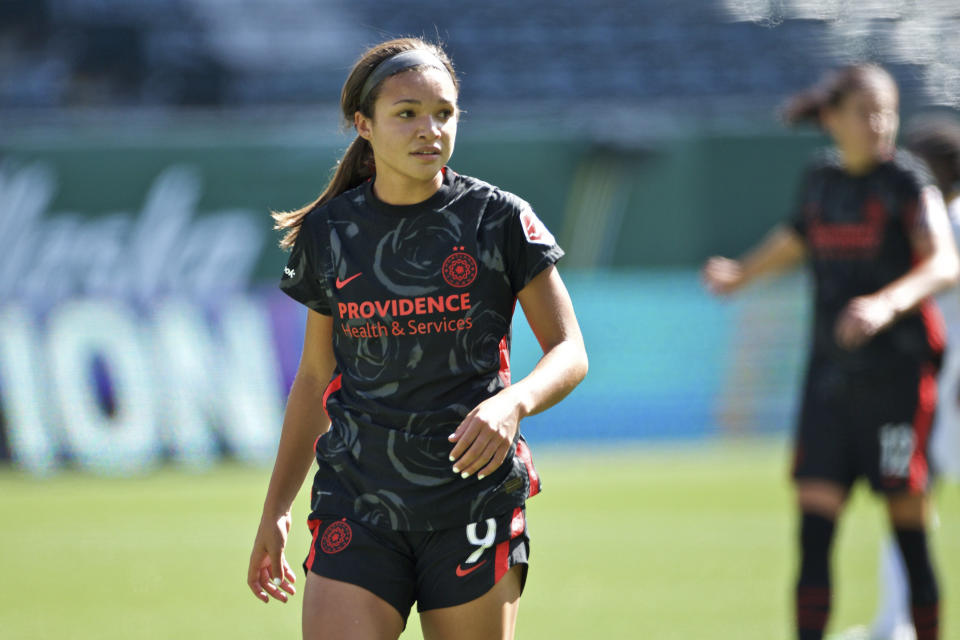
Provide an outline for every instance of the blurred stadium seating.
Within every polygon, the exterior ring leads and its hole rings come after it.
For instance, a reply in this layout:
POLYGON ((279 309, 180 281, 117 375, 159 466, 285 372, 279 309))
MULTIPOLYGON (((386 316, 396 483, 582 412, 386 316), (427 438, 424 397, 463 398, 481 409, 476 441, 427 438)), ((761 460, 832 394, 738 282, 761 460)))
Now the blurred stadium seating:
POLYGON ((327 102, 338 93, 343 74, 362 47, 392 35, 424 35, 446 41, 464 79, 464 99, 527 100, 666 101, 699 112, 722 109, 768 110, 786 93, 814 79, 825 69, 846 58, 873 58, 892 67, 911 103, 958 104, 958 53, 948 40, 960 30, 960 10, 952 0, 842 2, 835 0, 647 0, 643 2, 548 0, 522 2, 449 3, 436 0, 405 4, 367 0, 275 0, 271 2, 206 0, 8 0, 0 5, 0 104, 3 108, 86 106, 249 106, 327 102))

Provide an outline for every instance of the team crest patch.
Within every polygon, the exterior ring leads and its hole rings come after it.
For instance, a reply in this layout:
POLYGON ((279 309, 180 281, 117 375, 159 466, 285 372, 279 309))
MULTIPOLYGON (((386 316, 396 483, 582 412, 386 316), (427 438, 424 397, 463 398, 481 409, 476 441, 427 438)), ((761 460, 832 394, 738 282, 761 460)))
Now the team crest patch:
POLYGON ((555 238, 529 207, 526 207, 521 211, 520 216, 521 221, 527 240, 532 243, 546 245, 550 246, 555 244, 555 238))
POLYGON ((447 284, 456 288, 461 288, 466 287, 473 283, 476 278, 478 270, 476 260, 468 254, 463 252, 465 247, 459 246, 453 249, 453 253, 447 257, 442 266, 442 274, 444 279, 447 284))
POLYGON ((349 544, 352 538, 352 529, 346 522, 341 520, 333 523, 326 528, 321 540, 321 548, 324 553, 331 554, 337 553, 345 549, 349 544))

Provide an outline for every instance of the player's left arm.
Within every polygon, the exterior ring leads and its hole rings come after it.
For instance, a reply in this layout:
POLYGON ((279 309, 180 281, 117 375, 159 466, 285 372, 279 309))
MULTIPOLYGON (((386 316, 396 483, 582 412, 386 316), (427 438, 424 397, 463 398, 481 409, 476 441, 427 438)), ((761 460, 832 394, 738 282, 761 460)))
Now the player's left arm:
POLYGON ((455 443, 450 456, 455 471, 465 477, 477 473, 481 478, 493 472, 506 458, 518 429, 519 421, 526 416, 541 412, 562 400, 586 375, 588 363, 584 342, 569 295, 556 267, 552 265, 532 279, 517 295, 528 322, 543 350, 543 356, 529 374, 480 404, 471 411, 450 437, 450 441, 455 443))
POLYGON ((957 283, 960 272, 960 261, 942 196, 935 186, 926 186, 920 192, 916 213, 908 231, 915 258, 915 264, 907 273, 872 295, 862 296, 852 299, 837 321, 836 333, 838 342, 848 348, 856 348, 905 314, 913 310, 927 298, 957 283))

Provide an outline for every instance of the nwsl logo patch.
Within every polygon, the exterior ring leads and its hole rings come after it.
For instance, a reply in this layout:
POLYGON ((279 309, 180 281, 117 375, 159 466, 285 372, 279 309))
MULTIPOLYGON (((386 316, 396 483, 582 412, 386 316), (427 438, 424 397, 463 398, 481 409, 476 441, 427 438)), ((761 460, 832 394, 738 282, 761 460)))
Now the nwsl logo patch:
POLYGON ((528 242, 537 244, 541 244, 551 246, 555 244, 555 239, 551 233, 530 208, 526 207, 521 211, 520 218, 523 229, 528 242))

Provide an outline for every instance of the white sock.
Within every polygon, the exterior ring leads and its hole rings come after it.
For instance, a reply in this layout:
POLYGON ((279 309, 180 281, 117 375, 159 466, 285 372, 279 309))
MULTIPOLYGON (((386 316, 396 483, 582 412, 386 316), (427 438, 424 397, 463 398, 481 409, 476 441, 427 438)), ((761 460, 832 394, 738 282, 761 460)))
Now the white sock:
POLYGON ((898 626, 912 624, 909 603, 909 588, 905 565, 895 539, 890 535, 881 550, 880 563, 880 590, 876 615, 871 627, 871 637, 882 639, 890 638, 898 626))

